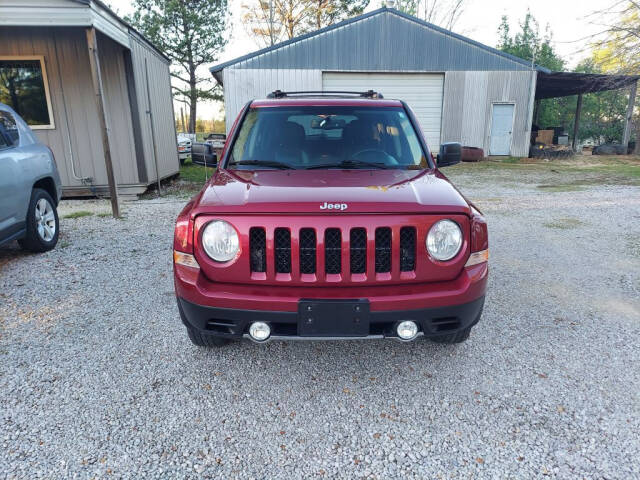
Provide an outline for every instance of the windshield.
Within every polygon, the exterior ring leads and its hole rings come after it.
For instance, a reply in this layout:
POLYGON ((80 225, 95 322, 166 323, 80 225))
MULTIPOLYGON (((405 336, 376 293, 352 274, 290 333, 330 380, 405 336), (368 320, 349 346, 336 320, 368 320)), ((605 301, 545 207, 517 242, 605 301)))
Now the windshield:
POLYGON ((304 107, 253 108, 247 112, 233 147, 227 167, 239 169, 277 168, 284 169, 365 168, 417 169, 429 166, 417 135, 404 109, 400 107, 356 107, 336 106, 304 107))

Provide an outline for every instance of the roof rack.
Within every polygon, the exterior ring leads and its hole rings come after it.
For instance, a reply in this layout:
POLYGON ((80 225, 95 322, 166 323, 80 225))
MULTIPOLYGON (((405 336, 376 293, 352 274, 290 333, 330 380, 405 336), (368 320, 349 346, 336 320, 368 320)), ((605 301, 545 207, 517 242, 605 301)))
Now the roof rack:
POLYGON ((374 91, 375 90, 369 90, 364 92, 348 91, 300 91, 286 92, 279 90, 275 90, 267 95, 267 98, 274 99, 284 98, 293 96, 304 97, 326 96, 335 97, 342 97, 355 96, 364 98, 379 99, 384 98, 382 94, 374 91))

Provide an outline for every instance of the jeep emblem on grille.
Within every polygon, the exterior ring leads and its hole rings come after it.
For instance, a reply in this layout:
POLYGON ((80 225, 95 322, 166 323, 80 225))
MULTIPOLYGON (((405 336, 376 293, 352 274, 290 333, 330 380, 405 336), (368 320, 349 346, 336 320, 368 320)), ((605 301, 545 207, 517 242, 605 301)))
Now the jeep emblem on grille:
POLYGON ((322 210, 346 210, 349 206, 345 203, 331 203, 325 202, 324 204, 320 206, 321 211, 322 210))

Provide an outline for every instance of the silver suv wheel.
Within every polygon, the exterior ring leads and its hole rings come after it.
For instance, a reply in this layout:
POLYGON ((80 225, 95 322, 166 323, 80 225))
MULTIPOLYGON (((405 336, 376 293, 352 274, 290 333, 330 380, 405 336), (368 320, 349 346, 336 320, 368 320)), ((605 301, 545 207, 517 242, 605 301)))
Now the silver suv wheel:
POLYGON ((56 221, 52 205, 50 204, 48 200, 44 198, 40 198, 38 201, 34 212, 37 229, 38 234, 42 240, 49 242, 54 238, 56 231, 56 221))

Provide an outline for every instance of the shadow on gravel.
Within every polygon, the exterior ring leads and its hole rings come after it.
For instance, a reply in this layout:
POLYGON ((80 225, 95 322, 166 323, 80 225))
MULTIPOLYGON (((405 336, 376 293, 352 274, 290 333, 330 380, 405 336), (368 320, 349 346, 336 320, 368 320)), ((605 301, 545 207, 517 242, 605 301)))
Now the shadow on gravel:
POLYGON ((201 365, 194 373, 201 379, 210 375, 215 371, 225 372, 222 364, 232 364, 235 370, 243 372, 243 377, 257 381, 284 385, 290 382, 296 383, 320 380, 341 383, 359 382, 374 383, 379 381, 392 382, 399 385, 443 375, 453 375, 458 368, 470 360, 468 344, 454 345, 443 345, 432 343, 424 338, 411 343, 402 343, 394 340, 293 342, 274 341, 265 345, 256 345, 246 340, 228 345, 219 350, 194 349, 189 365, 201 365))
POLYGON ((3 267, 7 265, 12 261, 34 256, 35 254, 22 250, 16 242, 14 242, 7 245, 0 247, 0 273, 3 267))

